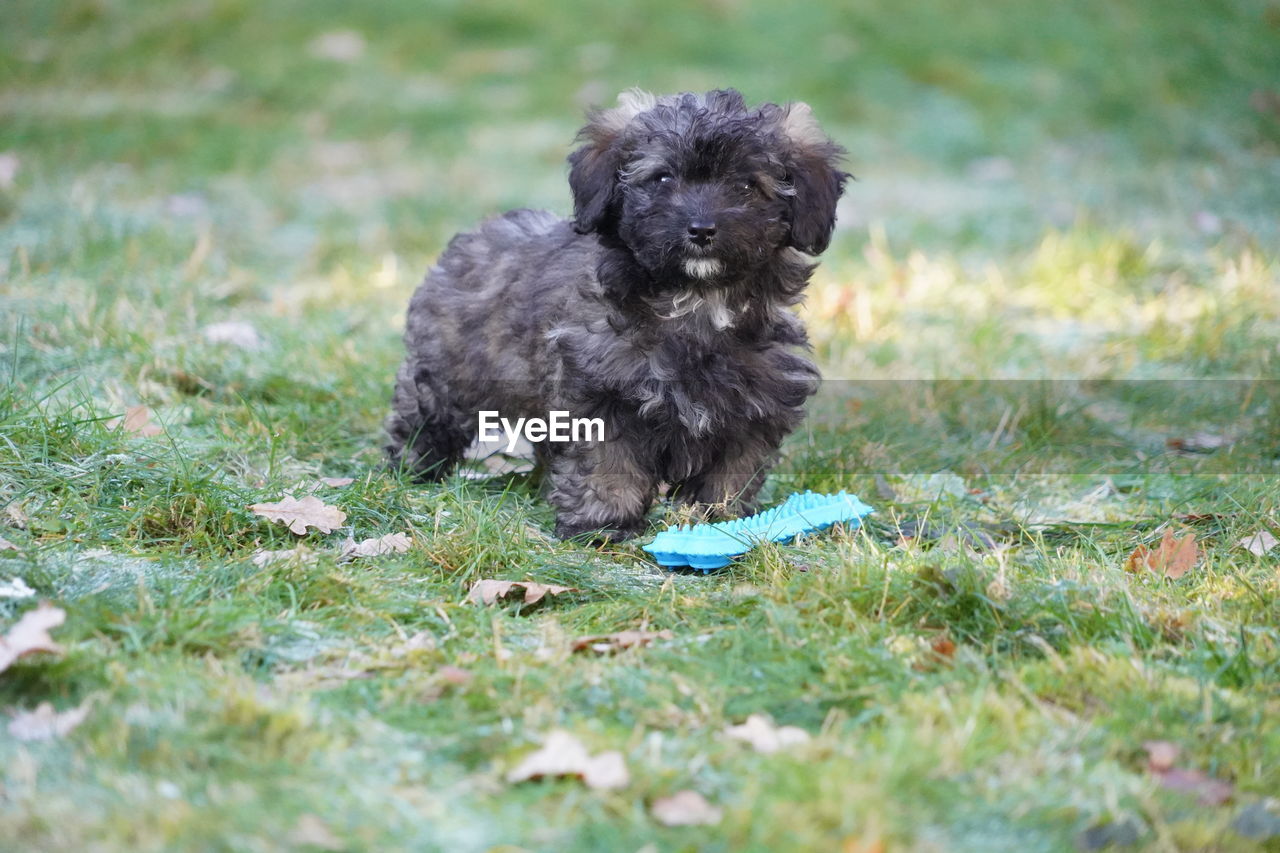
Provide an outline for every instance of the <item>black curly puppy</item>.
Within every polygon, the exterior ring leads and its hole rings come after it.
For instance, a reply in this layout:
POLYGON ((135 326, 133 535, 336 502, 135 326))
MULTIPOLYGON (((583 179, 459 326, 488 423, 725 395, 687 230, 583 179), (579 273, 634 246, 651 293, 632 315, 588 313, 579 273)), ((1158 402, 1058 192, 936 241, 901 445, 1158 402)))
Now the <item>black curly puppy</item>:
POLYGON ((445 476, 476 436, 479 411, 495 411, 512 421, 559 411, 604 420, 605 440, 538 444, 562 538, 588 532, 617 540, 637 534, 661 482, 670 483, 679 499, 747 514, 781 443, 803 417, 803 404, 817 387, 817 368, 794 350, 808 347, 804 328, 791 311, 812 274, 812 257, 827 248, 846 174, 837 167, 844 150, 827 138, 804 103, 749 108, 737 91, 657 97, 634 90, 619 97, 619 107, 592 112, 569 159, 574 221, 531 210, 512 211, 454 239, 410 301, 405 338, 408 356, 399 370, 387 428, 391 463, 427 480, 445 476))

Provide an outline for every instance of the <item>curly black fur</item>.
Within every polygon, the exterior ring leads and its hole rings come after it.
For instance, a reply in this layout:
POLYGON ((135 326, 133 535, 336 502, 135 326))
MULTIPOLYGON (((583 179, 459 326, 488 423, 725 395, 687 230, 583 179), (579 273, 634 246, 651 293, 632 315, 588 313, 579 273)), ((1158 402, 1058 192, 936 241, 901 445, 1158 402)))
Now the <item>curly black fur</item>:
POLYGON ((605 442, 540 443, 561 538, 587 532, 618 539, 637 534, 661 482, 670 483, 681 500, 747 513, 780 444, 802 419, 805 399, 816 390, 818 370, 796 350, 808 347, 804 329, 791 311, 812 273, 811 257, 827 248, 846 174, 836 167, 844 151, 821 132, 805 104, 748 106, 736 90, 654 97, 637 91, 620 95, 618 108, 592 112, 569 159, 574 220, 532 210, 512 211, 454 239, 410 302, 405 337, 407 356, 397 375, 387 449, 393 464, 427 480, 446 475, 476 435, 478 410, 497 410, 505 417, 544 417, 553 409, 605 420, 605 442))

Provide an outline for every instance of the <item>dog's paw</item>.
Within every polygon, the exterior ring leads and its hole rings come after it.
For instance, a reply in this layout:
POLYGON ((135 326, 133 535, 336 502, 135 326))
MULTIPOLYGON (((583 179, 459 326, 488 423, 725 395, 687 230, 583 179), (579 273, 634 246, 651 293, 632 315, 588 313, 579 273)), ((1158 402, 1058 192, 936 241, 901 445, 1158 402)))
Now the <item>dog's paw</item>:
POLYGON ((563 540, 575 540, 590 544, 617 543, 633 538, 641 534, 645 528, 643 520, 632 522, 623 522, 601 526, 597 524, 589 524, 559 520, 556 524, 554 533, 557 538, 563 540))

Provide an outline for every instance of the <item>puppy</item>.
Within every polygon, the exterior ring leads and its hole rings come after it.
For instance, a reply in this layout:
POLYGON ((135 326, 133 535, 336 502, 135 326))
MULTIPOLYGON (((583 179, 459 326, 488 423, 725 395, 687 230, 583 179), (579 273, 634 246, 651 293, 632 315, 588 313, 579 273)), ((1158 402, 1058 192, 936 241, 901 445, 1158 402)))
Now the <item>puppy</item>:
POLYGON ((837 167, 845 151, 823 134, 806 104, 748 106, 734 89, 659 97, 633 90, 620 96, 617 108, 591 112, 568 162, 575 217, 569 222, 547 212, 517 209, 454 238, 411 300, 404 339, 408 354, 397 374, 386 444, 392 465, 427 481, 447 475, 476 436, 479 411, 495 411, 511 421, 560 411, 604 421, 604 440, 536 444, 557 515, 556 536, 624 539, 639 533, 661 483, 669 483, 676 498, 736 514, 753 513, 755 497, 784 438, 801 422, 805 400, 817 389, 818 370, 797 351, 809 348, 805 331, 792 311, 834 229, 837 201, 849 176, 837 167))

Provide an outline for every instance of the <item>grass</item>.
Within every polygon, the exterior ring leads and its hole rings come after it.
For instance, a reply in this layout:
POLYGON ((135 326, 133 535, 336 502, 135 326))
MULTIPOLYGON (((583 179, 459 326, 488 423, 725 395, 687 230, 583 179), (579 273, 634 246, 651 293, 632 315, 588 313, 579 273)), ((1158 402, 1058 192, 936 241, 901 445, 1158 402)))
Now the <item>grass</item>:
MULTIPOLYGON (((1277 523, 1277 206, 1280 202, 1275 3, 886 4, 614 3, 607 16, 583 3, 81 2, 8 2, 0 11, 0 149, 18 169, 0 188, 0 534, 18 549, 0 552, 0 581, 18 578, 67 611, 62 657, 27 658, 0 675, 0 707, 93 703, 89 719, 62 740, 0 743, 0 845, 22 850, 555 849, 1061 850, 1113 841, 1148 850, 1274 850, 1279 842, 1240 833, 1239 815, 1280 792, 1280 583, 1275 554, 1257 558, 1236 543, 1277 523), (752 99, 805 99, 849 150, 855 182, 804 310, 827 383, 766 489, 774 501, 799 488, 855 490, 878 509, 868 526, 763 549, 709 577, 660 572, 634 544, 594 550, 549 539, 550 511, 527 477, 417 487, 384 472, 377 448, 411 287, 454 232, 508 206, 569 207, 562 166, 583 106, 635 84, 661 91, 735 84, 752 99), (555 727, 625 756, 633 781, 620 791, 594 792, 571 780, 509 786, 503 775, 555 727), (298 537, 251 514, 247 505, 311 489, 322 475, 354 481, 317 492, 349 515, 342 532, 305 537, 316 559, 255 566, 255 551, 293 547, 298 537), (1180 745, 1179 765, 1234 784, 1232 802, 1214 807, 1158 785, 1141 745, 1154 738, 1180 745), (1197 533, 1202 557, 1180 581, 1125 572, 1127 554, 1170 528, 1197 533), (763 756, 721 733, 757 711, 813 735, 807 747, 763 756), (479 578, 529 579, 576 588, 535 606, 466 604, 466 588, 479 578), (690 787, 724 810, 717 827, 665 828, 650 815, 651 801, 690 787), (605 658, 570 651, 573 637, 639 627, 672 631, 673 639, 605 658), (337 542, 404 530, 415 538, 409 553, 339 563, 337 542), (253 323, 261 350, 209 342, 201 330, 227 320, 253 323), (164 432, 143 438, 110 425, 131 405, 148 405, 164 432), (356 32, 364 49, 326 59, 317 37, 356 32)), ((0 599, 0 626, 8 626, 33 600, 0 599)))

